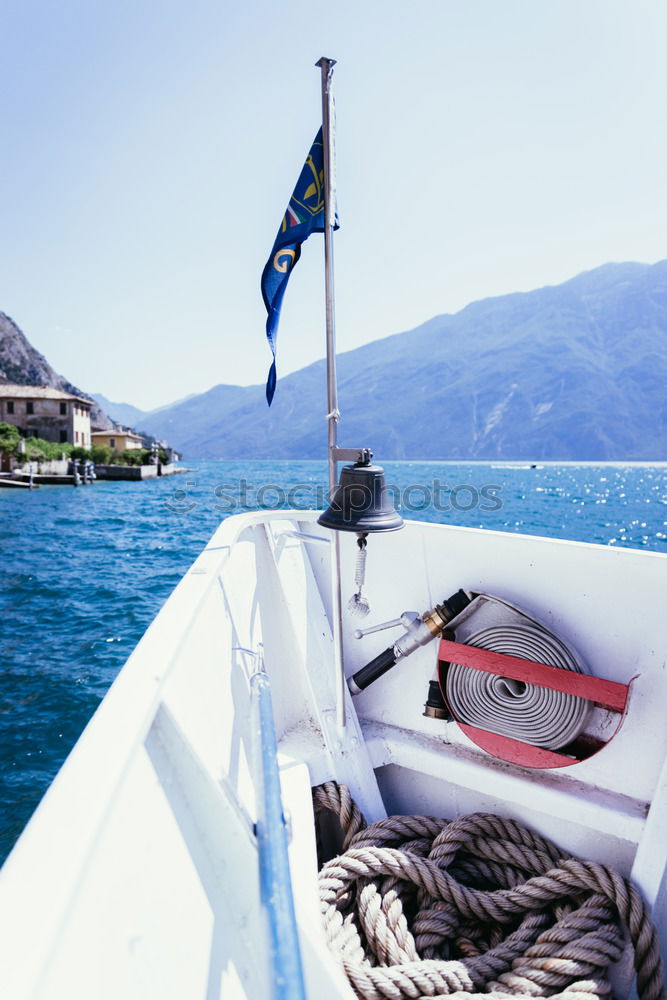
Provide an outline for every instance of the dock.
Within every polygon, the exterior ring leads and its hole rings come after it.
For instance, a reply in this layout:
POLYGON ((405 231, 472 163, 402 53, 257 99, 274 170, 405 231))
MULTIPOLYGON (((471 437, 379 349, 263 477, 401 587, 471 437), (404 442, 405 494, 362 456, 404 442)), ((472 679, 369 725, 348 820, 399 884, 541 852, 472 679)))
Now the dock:
POLYGON ((178 474, 187 470, 175 467, 173 464, 132 466, 128 465, 103 465, 99 464, 95 466, 96 477, 100 480, 115 480, 138 481, 178 474))
POLYGON ((0 488, 21 488, 25 489, 38 488, 39 484, 35 483, 31 485, 30 482, 21 481, 17 479, 0 479, 0 488))
MULTIPOLYGON (((46 485, 83 485, 83 478, 70 475, 40 474, 36 473, 32 475, 32 482, 33 486, 46 485)), ((24 475, 23 478, 4 481, 12 485, 23 486, 30 486, 30 478, 24 475)))
POLYGON ((158 466, 154 465, 135 466, 123 465, 99 465, 95 467, 94 477, 85 476, 80 473, 76 475, 48 473, 34 473, 30 474, 16 471, 11 478, 0 479, 0 487, 15 488, 36 488, 40 485, 59 485, 76 486, 91 485, 95 480, 130 481, 139 481, 183 473, 189 471, 171 464, 158 466))

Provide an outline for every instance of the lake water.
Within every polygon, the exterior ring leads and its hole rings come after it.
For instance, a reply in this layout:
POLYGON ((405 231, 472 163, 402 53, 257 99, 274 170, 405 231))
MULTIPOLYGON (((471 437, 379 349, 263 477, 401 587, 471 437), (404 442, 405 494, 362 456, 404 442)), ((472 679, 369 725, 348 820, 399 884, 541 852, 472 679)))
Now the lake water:
MULTIPOLYGON (((223 517, 260 506, 323 507, 326 467, 324 462, 196 462, 185 475, 138 483, 97 483, 87 487, 42 487, 36 491, 0 489, 0 618, 2 666, 0 680, 0 861, 4 858, 107 689, 146 628, 223 517)), ((550 465, 545 466, 385 462, 387 478, 405 517, 667 552, 667 466, 550 465)))

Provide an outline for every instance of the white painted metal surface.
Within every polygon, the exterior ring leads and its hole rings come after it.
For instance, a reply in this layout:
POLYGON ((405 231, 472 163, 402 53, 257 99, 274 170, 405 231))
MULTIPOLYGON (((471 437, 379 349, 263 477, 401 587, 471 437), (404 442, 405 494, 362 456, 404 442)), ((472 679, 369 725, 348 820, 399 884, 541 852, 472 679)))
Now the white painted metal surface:
MULTIPOLYGON (((419 650, 347 704, 347 728, 337 728, 330 609, 329 547, 301 535, 326 536, 311 514, 274 512, 229 518, 221 526, 154 621, 96 713, 5 865, 0 880, 0 994, 13 1000, 223 998, 271 996, 266 919, 259 896, 248 700, 249 657, 236 648, 263 645, 272 690, 284 803, 291 820, 290 862, 308 996, 319 999, 352 996, 327 952, 319 926, 311 786, 329 778, 348 784, 370 821, 390 812, 454 815, 482 809, 520 818, 575 853, 614 864, 635 879, 654 908, 664 942, 666 929, 667 730, 663 721, 667 692, 667 623, 662 609, 667 556, 514 535, 414 523, 398 533, 370 538, 366 588, 373 609, 369 624, 434 606, 460 587, 492 593, 525 609, 580 651, 593 674, 626 683, 634 677, 627 716, 613 741, 591 759, 554 771, 532 771, 497 761, 469 741, 454 723, 423 718, 423 707, 437 652, 435 642, 419 650)), ((388 632, 354 639, 358 623, 343 610, 344 656, 349 676, 389 643, 388 632)), ((343 585, 353 590, 355 537, 341 537, 343 585)))

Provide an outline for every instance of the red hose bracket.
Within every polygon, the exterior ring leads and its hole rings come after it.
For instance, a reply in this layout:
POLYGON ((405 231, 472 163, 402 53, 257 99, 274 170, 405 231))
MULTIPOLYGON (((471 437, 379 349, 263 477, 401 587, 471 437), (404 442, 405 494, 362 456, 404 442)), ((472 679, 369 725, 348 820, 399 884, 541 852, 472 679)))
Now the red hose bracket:
POLYGON ((619 729, 628 704, 630 685, 595 677, 444 639, 440 641, 438 656, 438 668, 441 691, 446 704, 446 673, 451 662, 533 685, 540 686, 588 700, 600 709, 618 716, 617 723, 609 738, 601 739, 599 735, 584 732, 572 743, 556 752, 472 726, 459 720, 448 705, 450 713, 466 736, 479 747, 496 758, 528 768, 552 768, 570 766, 588 758, 603 748, 619 729))

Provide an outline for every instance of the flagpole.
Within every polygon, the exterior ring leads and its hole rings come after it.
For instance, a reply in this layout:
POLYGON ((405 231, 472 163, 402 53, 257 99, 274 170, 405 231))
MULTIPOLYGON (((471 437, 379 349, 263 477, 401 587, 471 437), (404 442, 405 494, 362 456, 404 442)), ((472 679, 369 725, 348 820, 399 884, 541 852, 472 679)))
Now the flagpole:
MULTIPOLYGON (((327 428, 329 495, 331 499, 337 484, 337 427, 340 414, 338 408, 336 368, 334 279, 333 260, 333 238, 335 219, 335 168, 333 98, 331 85, 335 60, 323 57, 316 64, 321 70, 324 178, 324 209, 325 217, 324 240, 325 263, 326 341, 327 405, 327 428)), ((345 699, 347 694, 342 653, 342 609, 339 531, 333 531, 331 551, 332 627, 336 698, 336 719, 339 729, 344 730, 346 723, 345 699)))
POLYGON ((336 367, 334 277, 333 254, 333 237, 335 218, 335 171, 333 98, 331 84, 335 60, 323 57, 315 64, 321 69, 324 170, 324 207, 325 219, 324 240, 325 262, 327 397, 328 451, 329 489, 331 495, 337 484, 335 450, 337 443, 337 426, 340 414, 338 409, 336 367))

